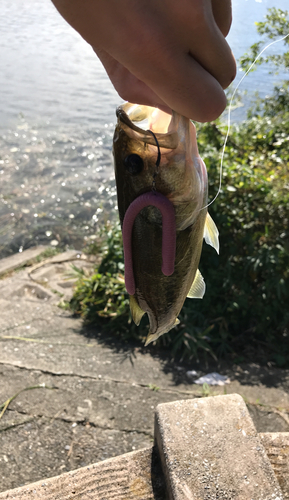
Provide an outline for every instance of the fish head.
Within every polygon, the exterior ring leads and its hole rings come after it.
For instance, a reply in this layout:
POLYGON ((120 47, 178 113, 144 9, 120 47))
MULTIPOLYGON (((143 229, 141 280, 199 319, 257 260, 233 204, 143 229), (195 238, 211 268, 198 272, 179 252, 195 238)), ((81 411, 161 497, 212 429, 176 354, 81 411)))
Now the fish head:
POLYGON ((118 205, 121 223, 122 224, 125 213, 131 202, 141 194, 154 189, 164 195, 175 205, 182 206, 184 210, 187 203, 190 213, 176 213, 177 221, 177 228, 181 229, 192 222, 206 202, 207 182, 207 175, 205 166, 198 153, 195 126, 190 120, 174 112, 170 115, 157 108, 129 103, 125 104, 117 109, 117 116, 118 120, 113 141, 113 150, 115 162, 115 173, 118 196, 118 205), (160 163, 157 168, 156 164, 160 152, 160 163))

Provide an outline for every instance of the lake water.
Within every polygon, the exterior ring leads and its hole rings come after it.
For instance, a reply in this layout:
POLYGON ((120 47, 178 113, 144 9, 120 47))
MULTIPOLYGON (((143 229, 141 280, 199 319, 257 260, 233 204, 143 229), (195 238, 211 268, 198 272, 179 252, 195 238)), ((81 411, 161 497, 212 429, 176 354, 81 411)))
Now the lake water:
MULTIPOLYGON (((92 50, 81 38, 60 16, 48 0, 1 0, 0 11, 0 162, 0 255, 5 256, 39 243, 81 248, 86 242, 93 241, 99 224, 104 220, 116 217, 116 199, 111 152, 112 137, 115 120, 115 109, 121 101, 92 50)), ((289 0, 233 0, 234 21, 228 40, 237 59, 251 44, 259 39, 253 22, 263 19, 268 7, 286 8, 289 0)), ((242 89, 247 89, 250 95, 257 90, 263 95, 269 93, 275 83, 281 80, 284 75, 270 76, 265 68, 260 67, 243 82, 242 89)), ((234 120, 238 120, 242 115, 239 111, 232 115, 234 120)), ((236 82, 244 73, 238 72, 236 82)), ((270 50, 281 50, 276 46, 270 50)))

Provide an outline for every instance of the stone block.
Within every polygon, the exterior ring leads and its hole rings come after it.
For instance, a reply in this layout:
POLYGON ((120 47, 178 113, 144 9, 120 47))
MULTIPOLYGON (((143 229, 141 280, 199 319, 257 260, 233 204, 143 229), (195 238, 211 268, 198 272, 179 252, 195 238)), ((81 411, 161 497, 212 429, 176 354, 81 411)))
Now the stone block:
POLYGON ((242 397, 236 394, 204 398, 162 404, 157 407, 155 425, 155 437, 166 479, 168 498, 172 500, 207 500, 211 499, 266 500, 279 500, 283 498, 281 490, 263 446, 262 445, 242 397))
POLYGON ((260 433, 259 436, 268 456, 283 493, 284 499, 289 500, 289 432, 275 432, 273 433, 260 433))

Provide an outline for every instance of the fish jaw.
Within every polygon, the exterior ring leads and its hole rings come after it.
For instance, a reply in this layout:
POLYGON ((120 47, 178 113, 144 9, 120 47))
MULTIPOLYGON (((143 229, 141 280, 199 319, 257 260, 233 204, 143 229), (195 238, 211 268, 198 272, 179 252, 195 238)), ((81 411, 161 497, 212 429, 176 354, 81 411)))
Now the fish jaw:
POLYGON ((156 341, 159 337, 168 332, 179 324, 180 322, 178 318, 176 318, 173 323, 161 329, 160 329, 155 333, 153 333, 149 332, 144 345, 145 345, 145 347, 151 343, 152 342, 156 341))

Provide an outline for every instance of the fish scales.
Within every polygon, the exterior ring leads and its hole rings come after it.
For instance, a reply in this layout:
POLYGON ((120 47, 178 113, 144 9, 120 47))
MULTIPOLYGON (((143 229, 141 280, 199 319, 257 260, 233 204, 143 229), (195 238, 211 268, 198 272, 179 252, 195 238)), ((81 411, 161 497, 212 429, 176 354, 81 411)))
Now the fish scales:
MULTIPOLYGON (((163 254, 162 256, 163 220, 159 208, 149 205, 142 209, 135 218, 130 242, 132 250, 132 264, 135 286, 134 294, 129 298, 133 320, 138 324, 142 315, 148 313, 150 329, 146 344, 154 340, 174 327, 179 313, 188 294, 192 297, 201 297, 204 292, 204 283, 198 268, 202 248, 203 238, 218 250, 218 233, 212 219, 208 220, 207 209, 208 184, 205 166, 198 154, 195 127, 188 119, 175 113, 171 116, 159 110, 145 106, 138 106, 127 103, 117 111, 118 120, 114 136, 113 145, 119 214, 122 227, 125 219, 125 215, 132 203, 146 193, 153 192, 160 193, 171 203, 174 209, 176 228, 174 272, 168 276, 162 273, 163 254), (156 166, 159 145, 160 165, 156 166)), ((124 252, 128 243, 124 242, 124 252)))

